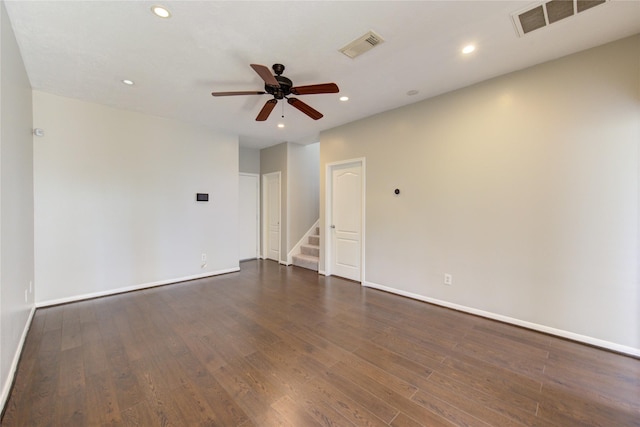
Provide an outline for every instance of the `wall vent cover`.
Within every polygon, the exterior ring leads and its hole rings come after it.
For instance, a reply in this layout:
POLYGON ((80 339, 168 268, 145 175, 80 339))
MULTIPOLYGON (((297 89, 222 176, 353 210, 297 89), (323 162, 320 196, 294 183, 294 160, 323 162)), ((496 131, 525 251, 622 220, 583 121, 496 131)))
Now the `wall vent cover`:
POLYGON ((365 34, 357 39, 338 50, 350 58, 353 59, 359 56, 368 51, 374 47, 384 42, 384 40, 377 34, 372 31, 370 31, 365 34))
POLYGON ((610 0, 551 0, 517 12, 511 15, 518 34, 521 37, 530 32, 547 26, 561 20, 575 15, 591 8, 605 3, 610 0))

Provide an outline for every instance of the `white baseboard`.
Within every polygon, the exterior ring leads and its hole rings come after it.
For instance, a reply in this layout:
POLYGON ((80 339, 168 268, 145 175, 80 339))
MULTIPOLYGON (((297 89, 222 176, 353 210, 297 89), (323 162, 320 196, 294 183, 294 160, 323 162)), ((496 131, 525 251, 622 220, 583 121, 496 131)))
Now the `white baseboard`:
POLYGON ((239 267, 232 268, 214 271, 201 274, 153 282, 125 287, 118 288, 105 291, 85 294, 52 300, 36 302, 37 308, 50 306, 74 302, 89 299, 144 289, 154 287, 177 283, 193 280, 240 271, 239 267))
POLYGON ((25 324, 22 334, 10 366, 8 374, 2 388, 2 393, 0 396, 0 413, 3 411, 7 402, 18 366, 23 347, 35 313, 36 307, 32 306, 26 323, 25 324))
POLYGON ((640 357, 640 349, 619 344, 579 334, 534 323, 498 314, 440 300, 382 285, 370 282, 362 282, 363 286, 365 286, 377 289, 444 307, 503 322, 575 341, 636 357, 640 357))

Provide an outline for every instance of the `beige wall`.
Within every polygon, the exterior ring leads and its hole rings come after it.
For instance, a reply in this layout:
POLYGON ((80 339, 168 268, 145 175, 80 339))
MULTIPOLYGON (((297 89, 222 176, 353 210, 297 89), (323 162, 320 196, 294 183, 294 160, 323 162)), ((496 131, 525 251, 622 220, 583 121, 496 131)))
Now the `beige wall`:
POLYGON ((34 305, 34 279, 33 225, 34 221, 33 166, 32 104, 30 83, 7 15, 4 2, 0 2, 0 204, 0 382, 0 408, 5 403, 18 362, 19 352, 28 327, 28 320, 34 305))
POLYGON ((497 78, 425 101, 326 131, 321 134, 321 223, 324 246, 324 182, 327 163, 359 157, 366 157, 366 284, 462 308, 599 344, 640 354, 639 213, 640 77, 640 35, 497 78), (453 274, 453 286, 443 285, 443 274, 453 274), (394 187, 403 191, 398 198, 392 194, 394 187))

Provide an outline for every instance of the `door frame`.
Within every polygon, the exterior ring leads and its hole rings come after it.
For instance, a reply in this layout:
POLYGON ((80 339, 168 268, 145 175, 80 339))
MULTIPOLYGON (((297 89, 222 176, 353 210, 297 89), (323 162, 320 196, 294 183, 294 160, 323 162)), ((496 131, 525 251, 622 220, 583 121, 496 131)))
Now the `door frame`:
POLYGON ((244 176, 255 178, 256 192, 255 198, 256 214, 256 233, 255 237, 256 249, 255 258, 260 258, 260 226, 261 222, 260 195, 260 175, 253 173, 248 173, 240 172, 239 175, 244 176))
POLYGON ((351 164, 356 165, 360 165, 362 170, 361 179, 361 221, 360 252, 360 282, 363 286, 365 282, 365 232, 366 226, 365 222, 366 212, 366 157, 350 159, 326 164, 325 177, 325 219, 324 230, 325 234, 324 257, 325 276, 332 276, 333 240, 333 233, 331 233, 330 226, 332 222, 333 180, 333 172, 334 168, 351 164))
POLYGON ((282 185, 281 178, 281 171, 267 173, 262 175, 262 250, 261 259, 268 259, 268 245, 269 241, 268 236, 269 229, 268 224, 268 201, 270 196, 267 182, 270 177, 277 177, 278 181, 278 221, 279 225, 278 238, 278 253, 279 253, 277 262, 280 262, 282 255, 281 241, 282 239, 282 223, 281 219, 282 215, 282 204, 281 195, 282 191, 281 186, 282 185))

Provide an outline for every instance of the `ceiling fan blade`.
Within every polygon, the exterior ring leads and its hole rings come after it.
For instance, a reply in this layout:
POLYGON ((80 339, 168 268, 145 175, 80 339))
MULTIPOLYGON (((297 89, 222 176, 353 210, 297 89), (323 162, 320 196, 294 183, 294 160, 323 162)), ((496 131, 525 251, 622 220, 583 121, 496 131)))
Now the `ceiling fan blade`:
POLYGON ((261 110, 256 118, 256 121, 265 121, 269 116, 271 112, 274 108, 277 103, 277 99, 272 99, 267 101, 261 110))
POLYGON ((249 64, 253 69, 264 81, 267 85, 275 87, 280 87, 280 85, 271 72, 270 69, 263 65, 257 64, 249 64))
POLYGON ((317 120, 323 117, 323 114, 322 114, 305 103, 295 98, 288 98, 287 101, 288 103, 310 117, 315 120, 317 120))
POLYGON ((212 92, 212 96, 216 97, 223 96, 227 96, 246 95, 259 95, 267 93, 263 91, 232 91, 230 92, 212 92))
POLYGON ((308 85, 304 86, 292 87, 290 92, 296 95, 318 94, 333 93, 338 93, 340 88, 334 83, 324 83, 322 84, 308 85))

